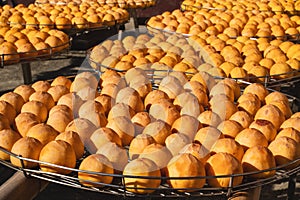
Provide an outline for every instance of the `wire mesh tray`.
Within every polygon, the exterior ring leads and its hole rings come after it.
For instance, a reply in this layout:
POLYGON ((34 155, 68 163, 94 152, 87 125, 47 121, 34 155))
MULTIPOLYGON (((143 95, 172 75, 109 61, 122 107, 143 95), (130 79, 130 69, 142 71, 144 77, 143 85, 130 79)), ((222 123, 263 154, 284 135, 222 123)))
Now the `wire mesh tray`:
MULTIPOLYGON (((251 77, 243 78, 231 78, 236 81, 242 85, 249 85, 252 83, 260 83, 264 85, 268 90, 273 91, 279 91, 284 88, 295 87, 300 81, 300 70, 296 70, 288 73, 278 74, 271 76, 270 75, 264 76, 251 77), (274 77, 283 75, 287 75, 290 74, 297 74, 288 78, 280 79, 275 79, 274 77)), ((151 69, 147 70, 143 70, 146 72, 148 79, 152 84, 153 88, 158 88, 160 82, 163 78, 171 73, 176 71, 172 69, 164 70, 160 70, 151 69)), ((96 62, 90 58, 90 54, 91 48, 87 53, 87 59, 90 66, 93 65, 93 71, 97 73, 100 77, 101 74, 107 70, 113 70, 122 74, 125 74, 127 70, 120 70, 107 66, 101 64, 96 62)), ((293 96, 288 94, 284 94, 289 97, 291 107, 297 109, 291 109, 296 112, 300 104, 300 100, 293 96)), ((192 72, 183 72, 189 78, 196 74, 192 72)), ((212 76, 216 80, 222 80, 228 77, 212 76)))
MULTIPOLYGON (((281 36, 269 35, 271 36, 261 36, 253 35, 248 37, 252 39, 255 40, 256 40, 260 38, 264 38, 273 40, 275 39, 279 39, 285 41, 299 42, 300 40, 300 33, 298 34, 291 34, 293 35, 288 34, 281 36)), ((150 32, 155 34, 160 33, 162 33, 168 36, 172 35, 173 34, 180 34, 185 37, 187 38, 191 36, 193 36, 193 34, 183 33, 179 31, 166 29, 159 28, 150 26, 150 25, 146 23, 146 26, 149 31, 150 32)), ((236 36, 229 36, 230 39, 237 39, 240 35, 236 36)))
MULTIPOLYGON (((62 31, 71 36, 75 35, 75 34, 84 32, 89 31, 103 30, 108 29, 112 27, 117 27, 122 25, 128 22, 129 18, 127 17, 125 18, 113 21, 107 22, 96 23, 90 24, 92 23, 76 24, 19 24, 20 25, 24 27, 33 27, 38 29, 41 28, 54 28, 62 31)), ((9 23, 8 25, 13 26, 18 24, 16 24, 9 23)))
MULTIPOLYGON (((84 190, 91 191, 118 196, 129 197, 157 197, 161 198, 174 197, 198 197, 231 196, 236 192, 240 192, 277 182, 277 181, 284 180, 300 172, 300 158, 287 164, 264 170, 254 172, 230 175, 216 176, 179 177, 169 177, 161 176, 163 177, 128 176, 117 173, 115 174, 99 173, 88 171, 79 170, 78 167, 83 160, 85 158, 90 155, 86 152, 82 159, 77 160, 76 167, 72 168, 65 167, 22 157, 0 147, 0 151, 10 155, 20 161, 21 167, 14 166, 11 162, 0 159, 0 164, 18 171, 22 171, 25 176, 38 178, 44 180, 55 183, 84 190), (168 183, 169 180, 178 179, 184 180, 199 179, 212 179, 215 178, 230 178, 230 183, 228 187, 218 188, 211 187, 207 184, 202 188, 179 188, 175 189, 170 187, 168 183), (152 194, 142 195, 127 191, 129 189, 138 189, 135 187, 129 187, 124 185, 124 181, 126 178, 149 179, 160 180, 162 184, 157 188, 147 188, 144 190, 154 190, 152 194), (81 172, 93 175, 99 175, 113 177, 113 183, 107 184, 84 180, 89 183, 97 184, 101 187, 90 187, 83 185, 81 180, 77 177, 79 172, 81 172), (45 172, 38 168, 29 169, 24 167, 24 161, 27 161, 48 166, 71 171, 69 175, 64 175, 56 173, 45 172), (270 177, 261 179, 254 179, 250 177, 252 175, 271 171, 276 170, 276 174, 270 177), (239 185, 233 186, 234 179, 243 176, 243 182, 239 185), (185 192, 179 192, 180 189, 185 190, 185 192), (290 167, 289 170, 285 168, 290 167)), ((287 95, 287 96, 293 105, 298 99, 291 96, 287 95)), ((251 84, 248 82, 240 82, 246 85, 251 84)), ((94 71, 92 72, 99 73, 94 71)))
POLYGON ((123 18, 111 21, 106 21, 94 23, 87 22, 85 23, 78 23, 64 24, 54 23, 50 24, 46 24, 40 23, 36 24, 20 23, 22 24, 15 23, 11 23, 9 22, 6 24, 12 27, 17 26, 37 28, 37 29, 48 28, 61 30, 67 33, 71 33, 77 31, 84 31, 93 30, 106 29, 110 27, 111 27, 124 24, 128 22, 129 18, 130 17, 125 17, 123 18))
MULTIPOLYGON (((294 85, 300 82, 300 70, 295 70, 285 73, 279 74, 275 74, 263 76, 257 76, 249 75, 245 78, 239 77, 232 78, 239 81, 244 81, 252 83, 258 82, 269 88, 274 88, 279 89, 283 87, 289 87, 294 85), (281 78, 285 76, 287 78, 281 78)), ((91 53, 92 49, 87 50, 87 58, 90 63, 97 72, 103 72, 108 69, 113 70, 124 73, 128 70, 121 70, 110 67, 97 62, 91 58, 91 53)), ((166 31, 154 28, 150 28, 150 26, 147 26, 148 33, 152 35, 158 34, 162 34, 168 37, 173 35, 177 35, 181 38, 189 39, 189 34, 179 34, 175 32, 166 31)), ((156 79, 155 82, 162 78, 157 74, 167 74, 171 72, 176 70, 169 69, 167 70, 146 70, 148 74, 156 79)), ((197 71, 191 72, 185 72, 188 77, 193 75, 199 71, 195 69, 197 71)), ((222 79, 228 77, 221 77, 212 75, 217 79, 222 79)), ((209 63, 210 59, 207 58, 206 62, 209 63)), ((254 39, 253 37, 249 39, 254 39)))
MULTIPOLYGON (((286 34, 282 36, 277 36, 273 35, 267 36, 260 36, 254 35, 248 37, 254 40, 261 38, 274 39, 279 39, 284 41, 288 41, 297 42, 300 40, 300 32, 299 34, 295 34, 289 35, 291 34, 286 34)), ((146 27, 148 28, 149 32, 151 32, 155 34, 158 33, 162 33, 168 35, 168 36, 174 34, 180 34, 187 38, 193 35, 194 34, 183 33, 179 31, 166 29, 159 28, 150 26, 150 25, 146 23, 146 27)), ((237 36, 231 36, 228 38, 233 39, 237 39, 239 35, 237 36)), ((214 10, 218 10, 220 9, 216 9, 214 10)))
POLYGON ((67 43, 66 43, 53 47, 51 47, 44 49, 28 52, 24 52, 13 54, 0 54, 0 68, 2 68, 8 65, 16 64, 26 62, 40 60, 44 59, 48 59, 52 57, 61 53, 69 51, 70 45, 71 47, 71 41, 73 40, 71 40, 67 43))
POLYGON ((221 8, 209 7, 201 6, 193 5, 189 5, 187 4, 183 1, 181 5, 181 10, 184 11, 197 11, 202 9, 213 10, 217 10, 224 11, 228 9, 226 8, 221 8))
MULTIPOLYGON (((271 75, 263 76, 258 76, 256 77, 252 76, 245 78, 232 78, 235 80, 242 82, 246 81, 247 82, 252 83, 256 83, 257 82, 263 84, 265 87, 273 89, 279 89, 285 87, 287 87, 296 86, 294 85, 300 82, 300 70, 295 70, 287 73, 277 74, 270 76, 271 75), (275 79, 280 76, 290 76, 287 78, 275 79)), ((219 79, 224 79, 224 77, 214 76, 214 78, 219 79)))
POLYGON ((141 0, 127 1, 129 0, 122 1, 116 0, 112 1, 106 0, 97 0, 97 2, 101 4, 105 4, 117 6, 121 8, 130 9, 143 9, 151 7, 156 5, 157 1, 158 0, 141 0))
MULTIPOLYGON (((155 89, 157 89, 159 85, 159 84, 164 77, 169 75, 171 73, 176 71, 172 69, 165 70, 147 69, 146 70, 142 70, 146 72, 148 80, 152 83, 152 87, 155 89)), ((94 72, 98 73, 101 77, 101 74, 105 72, 107 70, 113 70, 122 74, 125 74, 127 70, 121 70, 117 69, 102 65, 90 59, 89 60, 89 64, 92 65, 96 66, 98 67, 94 68, 94 72)), ((184 73, 188 78, 192 77, 195 73, 189 72, 184 72, 184 73)))
MULTIPOLYGON (((274 39, 279 39, 285 41, 289 41, 298 42, 300 39, 300 34, 296 34, 290 35, 286 34, 288 35, 280 36, 273 36, 275 35, 267 36, 255 36, 255 35, 248 37, 251 39, 255 40, 261 38, 265 38, 273 40, 274 39)), ((155 34, 158 33, 163 33, 169 36, 170 35, 175 34, 179 34, 183 35, 183 36, 188 38, 188 37, 192 36, 192 34, 188 34, 174 31, 166 29, 164 29, 153 27, 149 25, 146 23, 147 24, 146 26, 150 33, 151 32, 155 34)), ((238 37, 239 36, 235 37, 231 36, 229 38, 233 39, 237 39, 238 37)))
MULTIPOLYGON (((135 0, 131 1, 125 0, 126 1, 114 0, 90 0, 92 1, 86 0, 76 0, 78 1, 73 1, 70 3, 75 4, 80 5, 81 3, 85 3, 85 2, 93 4, 93 3, 97 3, 101 5, 107 5, 114 6, 127 9, 129 8, 131 9, 135 9, 146 8, 151 7, 156 5, 157 0, 135 0)), ((44 0, 36 0, 35 3, 36 4, 46 4, 48 3, 54 5, 65 5, 69 4, 70 2, 71 1, 63 0, 58 1, 44 0)))
MULTIPOLYGON (((266 7, 268 8, 262 9, 258 8, 258 6, 251 6, 243 4, 240 2, 236 1, 232 1, 233 4, 230 6, 236 6, 240 9, 242 9, 246 11, 252 11, 267 12, 282 13, 292 15, 299 15, 300 11, 294 8, 290 9, 284 8, 276 10, 277 9, 273 9, 269 6, 266 7)), ((208 3, 208 1, 204 0, 203 1, 194 1, 194 4, 187 4, 184 0, 181 5, 181 9, 184 11, 197 11, 202 9, 213 10, 219 10, 223 11, 230 10, 233 8, 229 8, 224 5, 225 2, 213 5, 216 7, 209 6, 200 4, 203 3, 208 3), (199 5, 195 5, 198 3, 196 2, 200 3, 199 5)))
MULTIPOLYGON (((141 29, 141 28, 137 31, 126 31, 113 36, 109 38, 103 42, 95 46, 87 51, 87 59, 90 65, 94 69, 99 72, 103 72, 107 69, 111 69, 120 72, 125 72, 129 70, 124 68, 114 68, 110 66, 111 61, 106 62, 103 60, 112 58, 114 63, 114 59, 121 61, 123 56, 131 56, 136 52, 144 52, 145 55, 139 57, 143 60, 147 59, 143 57, 147 55, 151 56, 148 50, 151 51, 161 50, 163 54, 167 56, 167 52, 168 52, 178 59, 176 62, 189 62, 189 57, 193 56, 194 60, 189 63, 189 68, 184 70, 187 75, 192 75, 196 72, 196 64, 204 62, 203 55, 199 55, 200 52, 189 44, 188 43, 188 38, 183 36, 182 34, 172 34, 174 38, 169 37, 168 35, 164 34, 155 34, 147 29, 141 29), (104 48, 106 42, 116 43, 116 45, 110 47, 111 49, 104 52, 99 56, 99 51, 104 48), (178 50, 183 43, 184 43, 194 52, 186 53, 182 50, 178 50), (147 43, 151 43, 152 38, 154 40, 158 39, 161 42, 157 43, 153 43, 152 46, 146 47, 147 43), (138 40, 140 36, 142 37, 141 42, 130 42, 124 40, 130 39, 128 40, 134 39, 138 40), (169 51, 159 45, 171 45, 174 50, 173 51, 170 47, 169 51), (118 45, 123 49, 110 52, 114 47, 118 48, 118 45), (128 45, 134 45, 131 47, 125 46, 128 45), (178 41, 178 44, 173 43, 178 41), (172 38, 174 41, 171 41, 172 38)), ((144 70, 153 75, 161 74, 165 74, 172 71, 174 66, 164 64, 163 60, 151 60, 153 61, 148 60, 148 63, 134 64, 134 62, 130 63, 136 67, 140 67, 144 70), (153 65, 153 69, 151 64, 159 64, 156 66, 153 65), (159 68, 159 70, 155 69, 159 68)), ((136 60, 139 60, 138 55, 136 55, 136 60)))
POLYGON ((47 28, 53 29, 54 28, 66 31, 70 30, 71 31, 78 30, 82 31, 102 27, 106 28, 108 27, 115 26, 126 23, 129 19, 129 13, 124 9, 116 7, 96 5, 92 6, 88 3, 84 5, 73 5, 69 7, 66 5, 36 4, 31 4, 27 7, 22 4, 20 4, 13 8, 13 7, 8 6, 5 11, 0 12, 2 25, 8 25, 12 27, 23 28, 36 28, 40 29, 47 28), (15 12, 18 14, 13 14, 15 12))
MULTIPOLYGON (((256 39, 263 38, 272 39, 270 40, 277 39, 285 41, 299 42, 300 38, 300 34, 285 34, 287 35, 279 36, 272 35, 268 36, 251 36, 250 38, 255 40, 256 39)), ((232 38, 236 38, 238 37, 234 37, 232 38)))
MULTIPOLYGON (((145 71, 147 75, 148 79, 152 83, 152 87, 154 88, 158 88, 159 84, 163 78, 172 72, 176 72, 175 70, 171 69, 162 70, 150 69, 146 69, 142 70, 145 71)), ((93 67, 94 71, 100 75, 106 71, 107 70, 112 70, 122 74, 124 74, 129 70, 123 70, 117 69, 107 66, 98 63, 91 59, 88 59, 89 65, 93 65, 93 67)), ((192 72, 184 72, 184 74, 189 78, 191 77, 196 74, 192 72)), ((88 56, 89 58, 89 53, 88 56)))
MULTIPOLYGON (((163 198, 172 197, 195 197, 224 196, 230 197, 233 193, 245 191, 286 179, 293 175, 295 175, 300 172, 300 165, 290 170, 285 170, 284 168, 294 165, 300 162, 300 159, 295 160, 287 164, 266 170, 240 174, 217 176, 178 177, 171 177, 129 176, 118 174, 111 174, 94 172, 65 167, 22 157, 12 153, 0 147, 0 151, 4 152, 20 160, 23 167, 24 165, 24 161, 28 161, 49 166, 71 171, 70 175, 64 175, 56 173, 48 172, 43 171, 37 168, 33 169, 30 169, 22 167, 16 167, 9 162, 0 159, 1 164, 17 171, 22 171, 26 177, 32 177, 48 181, 54 183, 85 190, 125 197, 159 197, 163 198), (209 187, 206 183, 203 188, 181 188, 173 189, 167 184, 168 180, 173 180, 210 179, 214 179, 217 178, 230 178, 230 182, 229 187, 217 188, 209 187), (138 189, 138 187, 128 187, 123 184, 125 178, 147 179, 160 180, 162 184, 157 188, 142 188, 146 190, 154 190, 154 192, 146 195, 129 192, 127 189, 138 189), (84 180, 86 182, 99 185, 99 187, 92 187, 84 186, 78 176, 78 172, 82 172, 87 174, 94 175, 108 176, 113 178, 113 183, 108 184, 84 180), (272 171, 276 169, 276 174, 268 178, 258 179, 254 179, 249 176, 270 171, 272 171), (232 186, 234 178, 243 176, 243 181, 240 185, 232 186), (178 190, 185 190, 185 192, 178 192, 178 190)), ((81 161, 79 159, 77 165, 79 165, 81 161)))

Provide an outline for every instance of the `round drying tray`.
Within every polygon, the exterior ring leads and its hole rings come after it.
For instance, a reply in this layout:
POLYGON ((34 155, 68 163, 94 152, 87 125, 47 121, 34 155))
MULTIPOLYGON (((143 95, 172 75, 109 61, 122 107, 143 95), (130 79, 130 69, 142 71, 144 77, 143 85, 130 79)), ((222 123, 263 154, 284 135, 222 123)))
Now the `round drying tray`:
POLYGON ((129 18, 129 14, 127 10, 121 8, 109 6, 109 5, 102 6, 98 4, 93 5, 93 4, 86 3, 85 5, 70 4, 66 5, 38 4, 31 4, 27 7, 22 4, 17 5, 16 7, 12 7, 8 6, 5 11, 0 12, 1 24, 6 25, 10 25, 11 27, 24 28, 40 28, 38 29, 48 28, 52 29, 55 28, 61 30, 68 31, 68 30, 72 31, 77 30, 83 31, 87 30, 101 27, 114 26, 126 23, 129 18))
MULTIPOLYGON (((7 153, 20 160, 20 163, 24 165, 24 161, 28 161, 44 165, 45 166, 54 167, 65 170, 69 170, 72 172, 68 175, 64 175, 56 173, 46 172, 37 169, 29 169, 22 167, 17 167, 13 165, 8 161, 0 160, 0 164, 15 170, 23 172, 25 176, 32 177, 58 184, 76 188, 83 190, 91 191, 118 196, 129 197, 152 197, 167 198, 174 197, 178 198, 183 197, 211 197, 224 196, 231 197, 234 193, 241 192, 278 182, 282 180, 286 180, 290 177, 295 176, 300 172, 300 166, 296 167, 292 169, 286 170, 284 168, 294 165, 300 162, 300 159, 295 160, 285 165, 274 168, 248 173, 236 174, 232 175, 216 176, 181 177, 161 177, 129 176, 118 174, 99 173, 90 171, 80 170, 77 168, 70 168, 30 159, 21 157, 21 156, 14 154, 0 147, 0 151, 7 153), (217 178, 230 178, 230 186, 223 188, 215 188, 211 187, 206 184, 203 188, 177 188, 177 190, 173 189, 167 184, 168 180, 184 180, 199 179, 204 180, 214 179, 217 178), (128 189, 138 189, 138 187, 130 186, 132 187, 127 187, 123 184, 125 178, 146 179, 161 180, 161 185, 157 188, 142 188, 146 190, 154 190, 153 193, 145 195, 129 192, 128 189), (92 187, 88 187, 81 184, 77 176, 79 171, 87 174, 113 177, 113 183, 108 184, 90 181, 86 182, 97 184, 101 186, 100 188, 92 187), (256 179, 251 178, 252 175, 276 170, 275 175, 268 178, 256 179), (237 186, 232 186, 233 181, 235 178, 243 176, 243 183, 237 186), (178 190, 185 190, 185 192, 178 192, 178 190)), ((81 161, 80 159, 77 164, 79 166, 81 161)))
POLYGON ((255 11, 251 11, 233 10, 235 11, 228 10, 224 11, 217 9, 211 10, 203 9, 195 12, 189 11, 183 11, 178 9, 171 12, 165 12, 159 15, 153 16, 147 21, 147 26, 151 28, 168 32, 173 32, 185 34, 216 36, 220 34, 227 34, 230 38, 234 38, 242 36, 246 37, 259 38, 263 37, 268 38, 297 41, 299 40, 299 25, 297 16, 290 16, 286 14, 278 14, 270 12, 265 12, 263 13, 255 11), (287 21, 290 25, 286 25, 287 21))
POLYGON ((35 3, 36 4, 43 4, 62 5, 75 4, 79 5, 83 3, 96 4, 98 4, 102 6, 105 5, 113 6, 126 9, 130 8, 133 9, 141 9, 151 7, 155 5, 156 4, 156 0, 80 0, 69 2, 71 1, 65 0, 54 1, 48 0, 36 0, 35 3))
POLYGON ((198 64, 205 62, 205 59, 209 59, 204 52, 200 54, 201 52, 190 44, 188 38, 180 34, 174 34, 167 36, 164 34, 153 34, 146 29, 140 29, 137 31, 125 31, 109 38, 103 42, 88 50, 87 54, 87 58, 92 68, 101 73, 109 69, 124 73, 130 69, 136 67, 141 68, 146 71, 153 74, 158 71, 162 72, 183 71, 188 75, 192 75, 197 72, 196 68, 198 64))
POLYGON ((129 18, 128 17, 124 17, 124 18, 116 20, 108 21, 93 23, 86 22, 84 23, 79 23, 61 24, 57 23, 53 24, 45 24, 41 23, 37 24, 24 24, 8 23, 8 25, 13 27, 16 26, 26 27, 33 28, 41 29, 45 28, 56 29, 60 30, 71 36, 85 32, 88 32, 102 30, 110 29, 112 27, 117 27, 117 28, 124 24, 128 22, 129 18))
MULTIPOLYGON (((142 32, 129 31, 125 32, 121 35, 116 35, 88 50, 87 54, 87 58, 90 64, 96 71, 103 72, 108 69, 124 73, 128 70, 135 67, 142 68, 147 71, 151 75, 157 74, 157 66, 160 66, 159 70, 166 73, 174 71, 183 71, 190 77, 200 71, 204 71, 212 75, 217 79, 230 78, 237 80, 247 81, 253 83, 257 82, 261 83, 267 87, 276 88, 293 86, 300 81, 300 70, 296 68, 292 68, 288 71, 284 73, 279 73, 271 72, 270 69, 263 75, 253 71, 246 72, 242 66, 237 67, 245 71, 245 76, 234 75, 226 71, 226 68, 222 68, 222 63, 226 64, 227 60, 224 60, 223 53, 218 51, 214 53, 223 58, 219 61, 215 61, 213 57, 207 52, 206 47, 201 44, 197 45, 197 41, 199 38, 185 34, 180 34, 175 32, 167 31, 151 28, 148 26, 146 31, 142 32), (153 62, 142 62, 140 66, 134 62, 141 59, 137 59, 133 56, 139 56, 143 57, 142 59, 150 57, 156 48, 163 50, 163 57, 153 62), (175 55, 178 59, 175 64, 170 62, 164 58, 169 54, 173 56, 175 55), (146 36, 143 44, 138 43, 134 44, 142 35, 146 36), (187 46, 188 46, 191 53, 184 53, 187 46), (220 62, 218 67, 214 67, 216 62, 220 62), (122 48, 117 48, 118 44, 122 46, 122 48), (128 44, 129 40, 133 43, 128 44), (120 65, 126 63, 129 65, 120 65), (181 44, 185 42, 185 46, 181 44), (194 57, 198 59, 191 59, 194 57)), ((257 40, 257 38, 249 38, 249 42, 257 40)), ((287 62, 291 60, 297 62, 297 58, 291 58, 287 62)), ((208 44, 207 44, 211 48, 215 48, 208 44)), ((296 48, 299 44, 294 44, 296 48)), ((272 42, 272 38, 268 38, 272 42)), ((270 59, 270 55, 266 58, 270 59)), ((241 60, 243 56, 241 53, 241 60)))
POLYGON ((0 59, 1 61, 0 68, 2 68, 9 65, 16 64, 28 63, 29 62, 43 60, 52 58, 52 57, 68 51, 71 43, 71 39, 68 43, 61 44, 56 46, 50 47, 44 49, 36 50, 28 52, 24 52, 8 54, 0 54, 0 59))
POLYGON ((285 13, 291 15, 298 15, 299 13, 299 7, 297 2, 296 1, 292 2, 282 1, 274 1, 270 3, 269 2, 271 1, 265 2, 258 2, 250 0, 251 1, 215 1, 215 2, 204 0, 184 0, 181 5, 181 9, 185 11, 197 11, 202 9, 217 10, 223 10, 221 11, 229 10, 233 10, 242 9, 247 11, 251 11, 256 10, 254 11, 264 12, 271 11, 275 13, 285 13))
MULTIPOLYGON (((90 147, 87 144, 85 153, 81 158, 77 160, 74 168, 72 168, 28 158, 22 157, 0 147, 0 151, 10 155, 10 157, 19 160, 20 167, 15 166, 9 161, 0 159, 0 164, 1 164, 14 170, 23 172, 26 177, 31 177, 36 178, 57 184, 63 185, 76 188, 83 190, 124 197, 132 197, 177 198, 200 197, 212 197, 212 198, 220 196, 231 197, 234 193, 242 192, 268 185, 274 183, 291 179, 296 176, 300 171, 300 157, 283 165, 278 165, 269 169, 225 175, 211 176, 206 175, 200 176, 173 177, 161 175, 161 176, 125 175, 117 172, 113 174, 88 171, 79 169, 79 167, 85 158, 89 156, 90 147), (153 188, 143 188, 143 190, 152 190, 154 191, 146 195, 132 192, 129 190, 139 190, 140 186, 128 186, 124 184, 126 179, 133 178, 136 180, 145 179, 155 180, 160 182, 159 187, 153 188), (200 188, 172 188, 168 181, 175 180, 194 180, 202 180, 206 182, 204 186, 200 188), (85 173, 91 176, 96 175, 104 177, 111 177, 113 181, 109 183, 96 182, 88 180, 84 182, 96 185, 99 187, 87 186, 82 182, 83 180, 78 178, 78 173, 85 173), (229 178, 229 185, 225 187, 213 187, 208 184, 207 180, 216 179, 229 178), (62 174, 44 171, 40 169, 39 165, 47 166, 47 168, 57 169, 70 172, 66 175, 62 174), (38 167, 32 168, 25 168, 25 161, 36 163, 38 167), (273 172, 272 176, 266 176, 263 178, 253 178, 254 175, 265 173, 267 174, 273 172), (239 185, 234 185, 234 180, 243 177, 243 181, 239 185)), ((292 105, 298 103, 299 99, 289 95, 286 96, 292 105)), ((124 146, 124 150, 129 154, 129 150, 128 146, 124 146)), ((245 82, 240 83, 244 85, 248 85, 251 83, 245 82)), ((275 90, 269 89, 270 93, 275 90)), ((130 164, 131 159, 128 159, 130 164)))
MULTIPOLYGON (((273 35, 267 36, 258 36, 254 35, 250 36, 245 36, 255 40, 256 40, 260 38, 264 38, 268 39, 273 40, 277 39, 285 41, 290 41, 298 43, 300 40, 300 34, 284 34, 286 35, 278 36, 273 35)), ((193 34, 187 33, 183 33, 179 30, 174 30, 176 29, 171 30, 171 29, 167 27, 163 28, 154 27, 146 23, 146 26, 150 33, 156 34, 157 33, 162 33, 167 35, 168 36, 174 34, 180 34, 184 36, 184 37, 188 37, 193 36, 193 34)), ((230 36, 231 39, 236 39, 240 36, 230 36)), ((198 34, 201 35, 201 32, 198 34)))

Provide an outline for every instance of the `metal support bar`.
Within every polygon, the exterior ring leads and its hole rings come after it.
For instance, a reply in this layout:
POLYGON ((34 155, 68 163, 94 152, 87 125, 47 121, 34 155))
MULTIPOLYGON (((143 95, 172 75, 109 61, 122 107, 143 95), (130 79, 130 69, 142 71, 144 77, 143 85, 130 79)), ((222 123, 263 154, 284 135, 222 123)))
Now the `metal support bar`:
POLYGON ((261 186, 260 186, 252 189, 250 189, 244 192, 239 192, 233 193, 231 197, 227 199, 230 200, 259 200, 260 198, 261 190, 261 186))
POLYGON ((2 184, 10 178, 15 172, 16 171, 7 167, 5 167, 0 164, 0 175, 1 173, 0 180, 0 185, 2 184))
POLYGON ((135 29, 138 29, 139 25, 138 23, 136 9, 134 9, 130 8, 129 11, 130 15, 133 19, 135 29))
POLYGON ((8 200, 6 199, 15 200, 20 200, 18 199, 26 200, 30 200, 37 196, 38 193, 45 189, 49 182, 34 178, 26 178, 23 173, 20 171, 16 172, 13 176, 0 186, 0 200, 8 200))
POLYGON ((287 199, 289 200, 293 200, 295 195, 296 184, 297 174, 293 174, 291 175, 290 175, 288 184, 287 199))
POLYGON ((32 83, 32 76, 31 67, 30 63, 22 63, 21 66, 22 66, 23 78, 24 84, 28 84, 32 83))

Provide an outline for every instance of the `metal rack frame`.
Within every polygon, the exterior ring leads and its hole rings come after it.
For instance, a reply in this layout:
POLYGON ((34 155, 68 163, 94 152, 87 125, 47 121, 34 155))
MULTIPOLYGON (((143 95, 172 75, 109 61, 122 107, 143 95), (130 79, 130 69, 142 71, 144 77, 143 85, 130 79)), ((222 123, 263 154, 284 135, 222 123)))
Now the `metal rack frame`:
MULTIPOLYGON (((0 150, 20 160, 21 167, 14 166, 10 161, 0 160, 0 164, 12 169, 23 173, 25 177, 31 177, 46 181, 79 189, 118 196, 127 197, 137 197, 160 198, 171 198, 175 197, 179 198, 198 197, 205 197, 224 196, 228 198, 239 192, 245 192, 259 188, 263 186, 282 181, 288 180, 288 192, 287 190, 288 199, 293 199, 295 194, 296 178, 300 172, 300 158, 297 159, 287 164, 264 170, 239 174, 215 176, 180 177, 173 177, 127 176, 120 174, 111 174, 79 170, 78 167, 83 159, 89 155, 86 150, 84 157, 78 160, 75 168, 71 168, 40 161, 22 157, 0 147, 0 150), (230 183, 228 187, 224 188, 217 188, 209 187, 206 183, 203 188, 181 188, 173 189, 168 185, 168 181, 172 179, 179 179, 183 180, 188 179, 210 179, 212 178, 230 178, 230 183), (128 187, 123 184, 125 178, 160 179, 162 184, 157 188, 147 188, 144 190, 153 190, 156 192, 145 195, 137 194, 127 191, 128 187), (85 181, 94 184, 101 185, 101 187, 89 187, 81 184, 81 180, 77 177, 78 172, 81 172, 93 175, 109 176, 113 178, 113 182, 109 184, 101 183, 90 181, 85 181), (36 163, 39 165, 45 165, 71 171, 70 175, 66 175, 50 172, 45 172, 38 168, 28 169, 24 167, 24 161, 28 161, 36 163), (254 179, 250 177, 253 175, 274 170, 276 171, 275 175, 270 177, 259 179, 254 179), (233 187, 233 181, 235 177, 239 177, 243 176, 243 182, 239 185, 233 187), (187 191, 185 192, 178 192, 179 189, 187 191)), ((286 94, 292 107, 300 101, 299 99, 290 95, 286 94)), ((157 79, 152 79, 153 71, 147 72, 152 83, 157 79)), ((252 84, 245 81, 237 80, 240 84, 247 85, 252 84)), ((99 71, 91 69, 91 70, 99 75, 99 71)), ((271 92, 276 90, 267 88, 271 92)), ((135 187, 129 187, 132 189, 138 189, 135 187)), ((169 73, 169 71, 164 71, 165 73, 169 73)), ((158 77, 156 78, 160 79, 163 77, 158 77)), ((155 88, 155 83, 153 87, 155 88)))
MULTIPOLYGON (((295 178, 300 171, 300 158, 287 164, 264 170, 239 174, 216 176, 179 177, 173 177, 127 176, 120 174, 111 174, 87 171, 73 168, 70 168, 36 160, 25 158, 10 152, 0 147, 0 150, 20 160, 22 167, 17 167, 13 165, 8 161, 0 160, 0 164, 17 171, 21 171, 25 177, 31 177, 66 186, 77 188, 83 190, 98 192, 100 193, 126 197, 170 198, 175 197, 181 198, 192 197, 201 197, 222 196, 231 197, 234 193, 246 191, 283 180, 289 180, 288 193, 288 199, 292 199, 295 191, 295 178), (203 188, 181 188, 173 189, 166 183, 171 179, 210 179, 212 178, 230 178, 230 183, 228 187, 224 188, 216 188, 210 187, 206 184, 203 188), (158 188, 147 188, 144 190, 155 190, 155 192, 147 195, 137 194, 127 191, 128 187, 123 184, 125 178, 160 179, 162 183, 158 188), (90 183, 101 185, 101 187, 90 187, 82 185, 80 180, 77 176, 78 171, 79 172, 96 175, 109 176, 113 177, 114 181, 110 184, 108 184, 84 180, 90 183), (69 170, 71 171, 70 175, 64 175, 56 173, 42 171, 38 168, 32 169, 28 169, 24 167, 24 161, 28 161, 61 169, 69 170), (253 179, 249 176, 273 170, 276 170, 276 174, 271 177, 260 179, 253 179), (236 186, 232 186, 233 178, 243 176, 244 180, 242 184, 236 186), (286 168, 296 164, 299 164, 295 168, 286 170, 286 168), (177 192, 181 189, 186 190, 186 192, 177 192)), ((129 187, 132 189, 137 189, 137 187, 129 187)), ((79 165, 80 161, 76 164, 79 165)))
MULTIPOLYGON (((208 7, 202 6, 188 5, 184 3, 184 0, 181 5, 181 9, 184 11, 192 11, 204 9, 211 10, 219 10, 224 11, 229 10, 231 9, 225 8, 220 8, 208 7)), ((251 9, 243 8, 247 11, 252 11, 267 12, 280 13, 292 15, 299 15, 300 11, 298 10, 286 10, 280 11, 272 10, 270 7, 270 10, 261 10, 251 9)))

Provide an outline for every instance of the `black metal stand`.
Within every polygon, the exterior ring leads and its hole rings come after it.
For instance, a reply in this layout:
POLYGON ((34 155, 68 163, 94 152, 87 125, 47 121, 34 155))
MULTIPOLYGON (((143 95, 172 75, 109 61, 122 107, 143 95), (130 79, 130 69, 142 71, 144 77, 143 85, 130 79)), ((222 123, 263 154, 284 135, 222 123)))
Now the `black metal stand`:
POLYGON ((0 175, 1 173, 0 180, 0 185, 2 184, 10 178, 16 171, 12 169, 5 167, 1 165, 0 166, 0 175))
POLYGON ((22 68, 23 76, 24 84, 28 84, 32 83, 32 76, 31 67, 30 63, 23 63, 21 64, 22 68))
POLYGON ((287 198, 289 200, 293 200, 295 195, 296 184, 297 178, 297 174, 294 174, 290 176, 289 179, 288 185, 287 198))
POLYGON ((32 199, 37 196, 40 192, 44 190, 49 183, 49 182, 42 180, 34 178, 26 178, 20 170, 19 172, 17 172, 12 176, 4 183, 1 185, 0 190, 1 195, 0 196, 0 200, 5 200, 9 199, 12 200, 16 200, 21 199, 28 200, 32 199))
POLYGON ((138 29, 139 25, 137 17, 136 9, 129 8, 128 10, 130 14, 130 17, 132 17, 134 22, 134 28, 137 29, 138 29))

